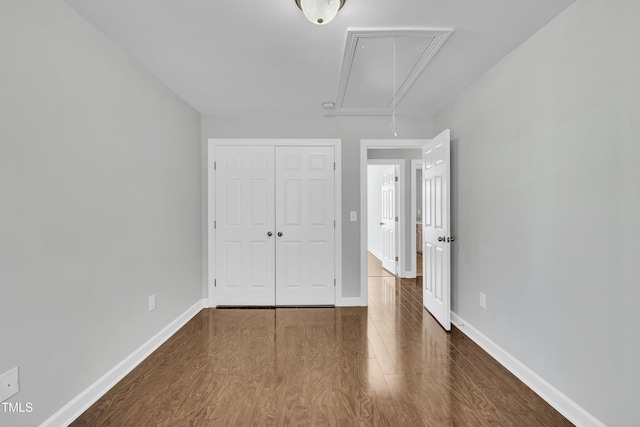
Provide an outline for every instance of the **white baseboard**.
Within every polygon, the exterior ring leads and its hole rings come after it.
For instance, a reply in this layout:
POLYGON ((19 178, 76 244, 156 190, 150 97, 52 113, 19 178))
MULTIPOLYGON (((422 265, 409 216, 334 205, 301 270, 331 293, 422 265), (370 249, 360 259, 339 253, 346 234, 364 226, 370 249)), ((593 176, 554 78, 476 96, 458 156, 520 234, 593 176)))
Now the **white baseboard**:
POLYGON ((368 248, 368 251, 382 262, 382 254, 376 251, 371 248, 368 248))
POLYGON ((600 421, 533 371, 471 325, 455 313, 451 312, 451 322, 467 336, 531 389, 570 421, 579 427, 607 427, 600 421))
MULTIPOLYGON (((368 305, 366 301, 363 302, 362 298, 358 297, 352 297, 348 298, 339 298, 336 302, 335 307, 359 307, 368 305)), ((203 308, 214 308, 217 307, 211 304, 211 300, 207 299, 203 299, 203 308)))
POLYGON ((411 270, 401 270, 401 272, 399 275, 399 277, 409 279, 415 279, 417 276, 415 271, 411 270))
POLYGON ((39 427, 48 427, 67 426, 77 418, 122 379, 198 313, 203 309, 203 299, 195 304, 131 354, 45 421, 39 427))
POLYGON ((343 307, 359 307, 366 306, 368 305, 366 301, 363 302, 362 298, 360 297, 353 297, 349 298, 341 298, 336 305, 336 306, 343 307))
MULTIPOLYGON (((407 270, 403 268, 399 268, 398 272, 398 276, 401 278, 416 278, 416 273, 413 269, 412 271, 411 269, 407 270)), ((382 254, 379 253, 375 251, 368 247, 368 251, 378 259, 382 262, 382 254)))

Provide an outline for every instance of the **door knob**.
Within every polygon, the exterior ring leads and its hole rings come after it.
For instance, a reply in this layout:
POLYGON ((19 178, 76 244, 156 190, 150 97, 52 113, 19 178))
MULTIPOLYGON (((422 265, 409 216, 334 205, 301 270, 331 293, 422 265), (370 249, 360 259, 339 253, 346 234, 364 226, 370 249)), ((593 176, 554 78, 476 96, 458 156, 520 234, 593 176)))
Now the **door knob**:
POLYGON ((453 237, 451 237, 447 239, 447 242, 454 242, 455 238, 453 237))
POLYGON ((384 225, 384 222, 380 222, 380 225, 384 225))
POLYGON ((440 242, 446 241, 445 240, 445 238, 441 236, 440 238, 439 236, 437 240, 440 242))
POLYGON ((283 234, 282 232, 278 232, 277 234, 280 238, 283 234))
POLYGON ((270 230, 267 234, 267 236, 271 237, 273 234, 270 230))

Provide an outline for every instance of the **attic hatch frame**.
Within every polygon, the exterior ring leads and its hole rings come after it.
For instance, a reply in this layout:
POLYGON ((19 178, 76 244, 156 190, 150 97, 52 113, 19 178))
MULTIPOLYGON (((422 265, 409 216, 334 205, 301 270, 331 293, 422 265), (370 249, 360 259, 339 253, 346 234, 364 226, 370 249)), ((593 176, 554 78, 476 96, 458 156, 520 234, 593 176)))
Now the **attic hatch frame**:
POLYGON ((344 107, 345 100, 359 41, 374 38, 429 38, 433 39, 413 67, 405 79, 397 86, 395 94, 397 104, 399 103, 453 32, 454 28, 395 28, 373 29, 351 29, 347 29, 347 35, 334 110, 326 114, 330 116, 351 115, 390 115, 392 111, 391 101, 385 108, 351 107, 344 107))

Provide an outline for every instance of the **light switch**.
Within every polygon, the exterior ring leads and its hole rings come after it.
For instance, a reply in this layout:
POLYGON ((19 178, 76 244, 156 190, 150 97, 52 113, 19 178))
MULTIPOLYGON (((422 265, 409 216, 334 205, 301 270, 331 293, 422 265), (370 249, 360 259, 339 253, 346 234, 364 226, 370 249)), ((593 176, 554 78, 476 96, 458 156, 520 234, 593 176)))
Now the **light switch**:
POLYGON ((356 222, 357 220, 357 211, 350 211, 350 221, 352 222, 356 222))

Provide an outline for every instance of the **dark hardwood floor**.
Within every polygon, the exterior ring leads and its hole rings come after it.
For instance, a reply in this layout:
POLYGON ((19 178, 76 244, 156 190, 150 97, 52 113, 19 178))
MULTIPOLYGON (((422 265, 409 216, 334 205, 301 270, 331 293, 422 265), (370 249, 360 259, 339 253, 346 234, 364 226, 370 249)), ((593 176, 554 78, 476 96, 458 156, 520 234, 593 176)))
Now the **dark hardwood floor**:
POLYGON ((72 426, 291 426, 370 426, 567 426, 571 424, 458 330, 447 334, 423 308, 419 279, 399 280, 383 270, 375 258, 370 256, 369 308, 336 308, 247 310, 243 309, 205 309, 75 421, 72 426))

